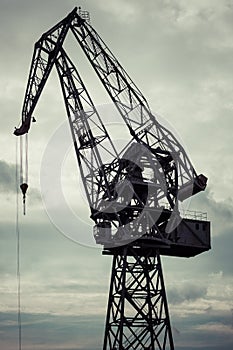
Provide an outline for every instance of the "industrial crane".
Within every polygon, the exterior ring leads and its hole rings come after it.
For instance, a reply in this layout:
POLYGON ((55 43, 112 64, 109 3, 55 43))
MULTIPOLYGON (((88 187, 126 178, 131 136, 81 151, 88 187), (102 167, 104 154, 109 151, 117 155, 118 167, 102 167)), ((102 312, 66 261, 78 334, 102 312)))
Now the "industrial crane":
MULTIPOLYGON (((179 203, 206 188, 207 180, 206 176, 197 174, 183 147, 169 130, 160 124, 152 112, 146 99, 131 79, 117 59, 91 25, 89 13, 76 7, 71 13, 41 36, 35 45, 23 106, 21 126, 15 129, 14 134, 23 138, 28 132, 34 119, 33 113, 51 71, 54 65, 59 77, 77 160, 91 213, 91 218, 94 222, 94 236, 97 244, 103 245, 103 254, 113 256, 112 269, 103 348, 104 350, 149 349, 174 349, 174 346, 163 277, 160 255, 187 257, 194 256, 210 249, 210 223, 206 220, 182 218, 179 209, 179 203), (129 139, 127 145, 120 150, 115 147, 110 135, 77 69, 67 53, 63 45, 68 32, 72 33, 121 116, 128 130, 129 139)), ((21 187, 25 201, 27 181, 22 181, 21 187)))

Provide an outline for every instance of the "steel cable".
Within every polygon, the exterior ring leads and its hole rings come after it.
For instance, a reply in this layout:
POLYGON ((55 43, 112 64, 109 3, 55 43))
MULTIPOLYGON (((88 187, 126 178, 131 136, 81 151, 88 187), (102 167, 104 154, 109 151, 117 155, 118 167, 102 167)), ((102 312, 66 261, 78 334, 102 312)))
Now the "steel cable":
MULTIPOLYGON (((16 191, 16 261, 17 267, 16 271, 17 277, 17 310, 18 332, 18 346, 19 350, 23 349, 22 348, 22 334, 21 313, 21 286, 20 265, 20 240, 19 219, 19 176, 18 171, 19 173, 18 160, 18 138, 16 138, 16 169, 15 173, 16 191)), ((22 146, 21 148, 22 143, 20 141, 20 172, 21 174, 22 164, 22 146)))

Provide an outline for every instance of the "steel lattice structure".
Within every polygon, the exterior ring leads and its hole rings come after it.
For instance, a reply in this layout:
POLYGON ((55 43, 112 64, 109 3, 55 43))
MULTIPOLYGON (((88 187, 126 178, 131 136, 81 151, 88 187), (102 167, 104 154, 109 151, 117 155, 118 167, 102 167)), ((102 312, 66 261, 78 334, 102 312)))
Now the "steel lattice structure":
POLYGON ((159 123, 151 111, 148 102, 111 51, 91 25, 88 12, 75 8, 71 13, 45 33, 41 37, 35 45, 23 106, 21 126, 15 130, 14 134, 21 137, 29 131, 35 108, 52 69, 55 65, 59 77, 75 150, 80 171, 94 223, 94 235, 97 243, 103 245, 103 254, 113 255, 113 262, 103 350, 124 350, 128 349, 173 350, 174 348, 160 258, 160 254, 175 256, 191 257, 210 249, 210 225, 208 221, 181 218, 178 203, 205 189, 207 178, 203 175, 198 175, 184 149, 172 133, 159 123), (77 69, 64 48, 64 43, 68 32, 72 33, 121 116, 129 133, 128 144, 122 149, 117 149, 77 69))
POLYGON ((165 291, 162 269, 159 252, 151 248, 140 252, 132 246, 125 246, 114 253, 107 314, 105 336, 103 349, 122 349, 126 350, 135 349, 149 349, 153 350, 160 349, 174 349, 172 334, 165 291))

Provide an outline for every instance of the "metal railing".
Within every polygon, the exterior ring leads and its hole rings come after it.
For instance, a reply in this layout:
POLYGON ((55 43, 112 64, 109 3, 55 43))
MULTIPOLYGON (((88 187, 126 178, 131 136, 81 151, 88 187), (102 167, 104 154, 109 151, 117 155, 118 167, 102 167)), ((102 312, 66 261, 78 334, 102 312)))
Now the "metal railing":
MULTIPOLYGON (((207 212, 204 212, 192 210, 188 210, 180 209, 179 211, 182 218, 197 220, 203 221, 207 221, 207 212)), ((167 204, 169 203, 161 203, 162 206, 166 209, 171 210, 169 205, 167 204)))
POLYGON ((180 213, 183 218, 197 220, 203 221, 207 221, 207 213, 205 212, 190 210, 180 210, 180 213))

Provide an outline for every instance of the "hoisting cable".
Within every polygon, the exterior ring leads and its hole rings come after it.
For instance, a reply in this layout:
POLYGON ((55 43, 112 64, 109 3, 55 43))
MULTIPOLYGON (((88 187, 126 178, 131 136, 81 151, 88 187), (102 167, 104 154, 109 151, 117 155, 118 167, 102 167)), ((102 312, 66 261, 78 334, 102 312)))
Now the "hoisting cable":
MULTIPOLYGON (((18 329, 18 346, 19 350, 23 349, 22 348, 22 335, 21 314, 21 286, 20 265, 20 240, 19 219, 19 186, 18 188, 19 180, 19 176, 18 171, 19 173, 18 158, 18 138, 16 138, 16 170, 15 174, 16 188, 16 244, 17 268, 17 272, 16 270, 17 276, 17 307, 18 329)), ((21 173, 22 160, 21 156, 22 152, 21 151, 21 141, 20 143, 20 175, 21 173)))
POLYGON ((28 188, 28 135, 26 134, 22 136, 20 136, 20 188, 22 192, 23 196, 23 214, 26 215, 26 192, 28 188))

